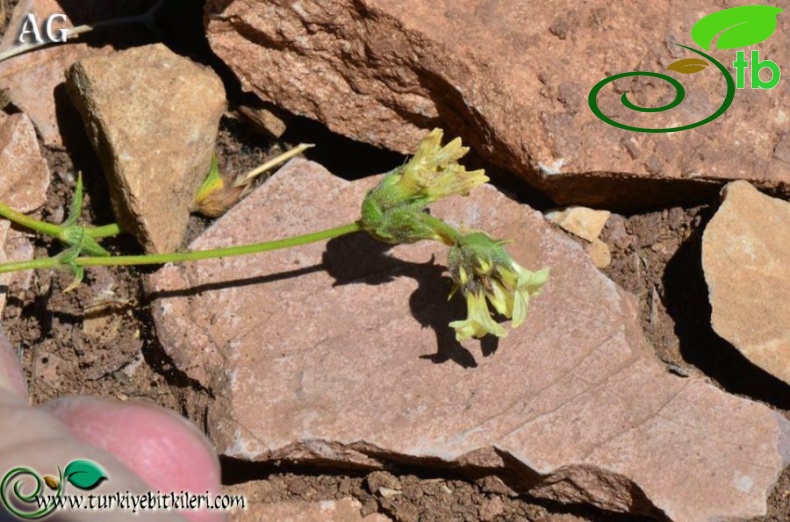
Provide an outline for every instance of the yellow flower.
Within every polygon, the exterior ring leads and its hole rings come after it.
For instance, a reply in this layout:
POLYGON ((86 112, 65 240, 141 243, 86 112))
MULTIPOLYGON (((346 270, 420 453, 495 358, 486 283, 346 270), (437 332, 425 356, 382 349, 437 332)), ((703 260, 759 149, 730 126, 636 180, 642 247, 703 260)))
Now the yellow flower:
POLYGON ((467 195, 470 190, 487 182, 489 178, 485 175, 484 170, 467 171, 464 167, 456 162, 469 152, 469 147, 463 147, 460 138, 455 138, 442 148, 441 143, 443 133, 442 129, 434 129, 422 140, 413 158, 404 166, 399 183, 411 193, 425 197, 429 203, 451 195, 467 195))
POLYGON ((464 320, 451 322, 449 326, 456 330, 456 340, 461 341, 474 337, 480 338, 488 334, 494 335, 498 337, 507 337, 507 332, 504 327, 495 322, 491 316, 487 305, 485 296, 481 293, 467 292, 466 297, 468 312, 468 317, 464 320))
POLYGON ((507 295, 512 297, 512 305, 503 315, 512 319, 512 327, 515 328, 521 325, 525 319, 530 298, 539 295, 549 276, 549 269, 547 268, 534 272, 527 270, 511 259, 509 268, 505 266, 498 266, 497 271, 509 293, 507 295))
POLYGON ((390 243, 412 243, 423 239, 438 240, 450 245, 455 242, 456 231, 442 222, 427 215, 424 209, 431 203, 451 195, 466 195, 474 188, 489 181, 483 170, 468 171, 457 162, 470 150, 462 145, 458 137, 445 146, 441 146, 442 133, 441 129, 434 129, 420 143, 414 156, 409 162, 386 175, 377 186, 368 192, 362 204, 360 224, 362 228, 379 240, 390 243))
POLYGON ((527 270, 512 259, 503 247, 503 242, 494 240, 482 232, 474 232, 461 236, 448 255, 448 265, 454 284, 453 292, 460 289, 467 300, 469 315, 467 321, 454 321, 450 326, 456 329, 456 336, 459 340, 483 336, 489 333, 503 338, 507 332, 492 319, 489 313, 487 302, 501 315, 512 320, 511 326, 515 328, 521 325, 526 318, 530 298, 538 295, 549 276, 549 270, 545 269, 535 272, 527 270))

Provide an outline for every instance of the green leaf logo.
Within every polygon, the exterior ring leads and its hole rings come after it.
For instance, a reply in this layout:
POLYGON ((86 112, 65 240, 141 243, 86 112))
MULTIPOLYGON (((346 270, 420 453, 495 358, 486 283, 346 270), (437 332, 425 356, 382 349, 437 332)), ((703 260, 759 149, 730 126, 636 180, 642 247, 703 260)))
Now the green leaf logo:
POLYGON ((92 461, 82 460, 76 460, 69 463, 66 467, 64 473, 65 480, 66 480, 78 488, 85 490, 93 489, 103 480, 108 478, 104 470, 92 461))
POLYGON ((722 32, 715 46, 719 49, 730 49, 757 44, 769 38, 776 28, 776 17, 783 9, 771 6, 753 5, 736 7, 719 11, 706 16, 697 22, 692 29, 691 34, 693 40, 701 47, 706 50, 710 50, 714 38, 722 32))
POLYGON ((684 74, 693 74, 701 71, 708 67, 708 62, 703 59, 697 58, 686 58, 674 62, 667 67, 667 69, 673 71, 684 74))

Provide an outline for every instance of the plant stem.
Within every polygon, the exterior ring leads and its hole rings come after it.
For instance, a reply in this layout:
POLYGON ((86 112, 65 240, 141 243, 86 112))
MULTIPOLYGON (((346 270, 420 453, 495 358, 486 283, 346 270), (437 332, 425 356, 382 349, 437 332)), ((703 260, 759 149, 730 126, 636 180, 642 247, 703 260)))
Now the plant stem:
MULTIPOLYGON (((261 243, 190 252, 132 256, 80 257, 73 260, 77 266, 117 266, 163 264, 171 262, 182 262, 251 254, 297 246, 341 236, 361 230, 359 223, 355 222, 341 226, 304 235, 261 243)), ((61 265, 61 261, 56 257, 29 261, 0 264, 0 273, 42 268, 52 268, 61 265)))
MULTIPOLYGON (((12 222, 31 230, 57 238, 60 238, 65 227, 49 223, 32 218, 13 209, 0 202, 0 215, 12 222)), ((118 224, 111 224, 98 227, 91 227, 85 228, 86 233, 94 239, 114 236, 119 234, 123 231, 118 224)))
POLYGON ((448 246, 453 246, 457 244, 460 238, 459 232, 454 228, 447 224, 443 221, 426 213, 421 217, 431 225, 436 233, 441 237, 443 242, 448 246))
POLYGON ((190 252, 132 256, 92 257, 77 258, 75 261, 78 266, 111 266, 173 263, 252 254, 297 246, 341 236, 361 230, 360 225, 356 222, 345 225, 304 235, 261 243, 190 252))
POLYGON ((9 262, 0 264, 0 273, 7 273, 28 270, 33 270, 43 268, 54 268, 60 265, 60 260, 55 257, 51 257, 47 258, 41 258, 28 261, 9 262))
POLYGON ((124 232, 116 222, 112 224, 106 225, 98 227, 86 228, 86 231, 89 236, 95 239, 98 238, 112 237, 124 232))
POLYGON ((13 209, 2 203, 0 203, 0 216, 1 216, 17 224, 40 233, 55 237, 59 237, 62 227, 34 219, 13 209))

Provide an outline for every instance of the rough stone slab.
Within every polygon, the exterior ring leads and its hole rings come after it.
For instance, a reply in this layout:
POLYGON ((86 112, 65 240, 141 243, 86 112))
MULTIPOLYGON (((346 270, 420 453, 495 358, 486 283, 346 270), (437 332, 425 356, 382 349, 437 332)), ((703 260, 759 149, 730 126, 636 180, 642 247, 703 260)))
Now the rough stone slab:
MULTIPOLYGON (((766 495, 790 455, 790 423, 766 406, 724 393, 699 378, 682 379, 666 373, 644 341, 634 300, 596 269, 580 246, 546 223, 542 215, 503 196, 491 187, 482 187, 465 200, 453 199, 432 206, 434 215, 514 241, 508 246, 515 259, 528 268, 552 267, 552 276, 542 295, 533 301, 525 324, 502 341, 457 343, 447 323, 466 314, 459 299, 448 302, 449 281, 442 277, 446 249, 429 243, 385 249, 362 234, 263 255, 164 267, 150 279, 153 313, 160 341, 180 369, 212 390, 217 398, 208 411, 208 430, 220 453, 249 461, 292 459, 374 467, 391 460, 413 464, 505 468, 519 490, 563 502, 591 502, 606 509, 647 513, 661 510, 679 522, 759 515, 766 510, 766 495)), ((350 183, 333 177, 318 165, 295 159, 205 232, 191 247, 198 249, 261 241, 335 226, 355 219, 364 193, 375 179, 350 183)))
POLYGON ((174 251, 181 246, 188 222, 189 212, 198 188, 209 171, 220 119, 226 105, 223 83, 214 72, 174 53, 160 43, 119 52, 107 57, 95 57, 79 61, 69 70, 67 84, 71 96, 83 117, 87 131, 100 158, 109 182, 114 211, 124 229, 134 234, 149 254, 174 251))
MULTIPOLYGON (((716 112, 725 97, 725 84, 715 66, 692 76, 665 71, 677 59, 698 56, 671 43, 694 44, 689 32, 696 21, 720 7, 705 1, 641 3, 636 10, 631 0, 528 2, 510 0, 495 2, 354 1, 348 0, 210 0, 206 5, 210 46, 240 78, 243 88, 294 113, 316 119, 333 130, 357 140, 408 153, 426 130, 438 125, 461 137, 487 160, 517 174, 546 191, 559 204, 639 206, 712 196, 722 181, 746 179, 768 188, 790 183, 790 136, 786 133, 790 115, 785 105, 788 89, 785 79, 773 90, 740 89, 726 114, 701 128, 669 134, 648 134, 621 130, 603 123, 591 112, 586 98, 595 84, 613 74, 638 70, 667 73, 680 79, 687 93, 685 102, 672 112, 629 115, 611 86, 601 91, 599 104, 605 113, 632 125, 660 128, 697 122, 716 112)), ((772 38, 758 45, 761 59, 771 59, 784 71, 790 70, 790 13, 783 12, 772 38)), ((652 78, 636 83, 633 103, 654 107, 668 103, 674 93, 668 85, 652 78)), ((709 54, 729 67, 735 59, 735 50, 714 51, 709 54)))
POLYGON ((15 114, 10 116, 0 113, 0 201, 21 212, 26 213, 36 210, 44 204, 50 181, 50 173, 46 162, 42 156, 33 126, 29 118, 23 114, 15 114))
MULTIPOLYGON (((7 221, 0 221, 0 256, 0 263, 10 262, 25 261, 33 259, 35 252, 32 235, 27 233, 10 228, 10 223, 7 221)), ((12 284, 18 284, 25 289, 29 289, 34 275, 34 271, 23 271, 20 272, 0 274, 0 313, 2 312, 6 303, 6 297, 8 289, 12 284)))
POLYGON ((712 308, 712 325, 715 332, 731 343, 750 361, 790 385, 790 228, 790 203, 764 195, 746 182, 735 182, 724 187, 722 205, 704 230, 702 260, 712 308))
MULTIPOLYGON (((30 117, 44 143, 51 146, 62 146, 61 126, 65 123, 63 119, 69 104, 64 88, 65 70, 81 57, 109 54, 111 47, 91 47, 86 44, 72 42, 66 45, 56 45, 31 52, 0 62, 0 88, 6 89, 12 102, 30 117)), ((19 44, 18 38, 25 15, 32 12, 43 24, 51 14, 67 14, 68 20, 64 22, 59 21, 53 26, 55 30, 72 27, 74 19, 79 24, 103 19, 118 11, 119 5, 133 5, 140 2, 112 2, 108 8, 108 2, 85 1, 79 2, 59 2, 55 0, 22 0, 17 4, 9 25, 0 43, 0 52, 19 44)))
MULTIPOLYGON (((46 201, 46 196, 50 181, 50 172, 47 164, 41 154, 33 125, 25 114, 6 115, 0 112, 0 201, 21 212, 27 213, 39 209, 46 201)), ((26 232, 11 229, 8 221, 0 218, 0 262, 31 260, 34 255, 34 248, 26 232)), ((15 282, 25 286, 29 285, 33 274, 30 270, 16 273, 0 274, 0 312, 4 307, 7 287, 15 282)))

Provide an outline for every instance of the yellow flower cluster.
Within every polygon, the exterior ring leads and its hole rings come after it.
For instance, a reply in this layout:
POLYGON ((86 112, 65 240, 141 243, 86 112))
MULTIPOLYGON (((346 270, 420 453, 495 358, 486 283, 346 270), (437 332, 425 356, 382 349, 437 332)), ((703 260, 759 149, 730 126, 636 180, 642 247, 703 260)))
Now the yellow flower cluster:
POLYGON ((489 303, 497 313, 511 320, 513 329, 520 326, 525 320, 530 298, 538 295, 549 276, 549 268, 535 272, 529 271, 510 258, 501 241, 494 240, 482 232, 473 232, 460 238, 457 244, 451 248, 448 258, 450 274, 455 284, 453 292, 460 290, 466 299, 468 312, 467 319, 451 322, 450 326, 456 330, 456 337, 459 341, 474 337, 482 337, 489 334, 505 338, 508 332, 492 318, 489 303))
POLYGON ((448 262, 451 276, 455 284, 454 292, 460 290, 466 299, 468 310, 468 319, 451 322, 450 326, 456 330, 456 339, 461 340, 490 334, 504 338, 508 333, 491 315, 489 304, 501 315, 512 320, 512 327, 518 327, 525 319, 530 298, 536 296, 548 278, 549 270, 530 272, 512 260, 499 241, 495 241, 483 232, 474 232, 464 235, 443 221, 425 212, 427 205, 445 197, 453 195, 466 195, 474 188, 489 181, 483 170, 468 171, 457 162, 469 151, 458 137, 442 147, 442 130, 434 129, 420 143, 414 156, 409 162, 386 175, 366 196, 362 206, 360 226, 378 240, 393 244, 412 243, 422 240, 440 241, 451 247, 448 262))

